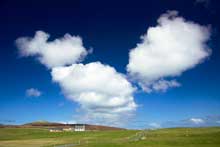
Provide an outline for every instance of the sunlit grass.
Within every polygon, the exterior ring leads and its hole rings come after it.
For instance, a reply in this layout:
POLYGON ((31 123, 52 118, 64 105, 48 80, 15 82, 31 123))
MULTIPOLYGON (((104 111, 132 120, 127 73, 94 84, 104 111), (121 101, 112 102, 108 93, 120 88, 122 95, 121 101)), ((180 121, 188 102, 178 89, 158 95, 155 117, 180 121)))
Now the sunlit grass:
POLYGON ((80 144, 76 146, 83 147, 131 147, 192 147, 220 147, 220 127, 212 127, 210 128, 179 128, 167 129, 151 130, 143 131, 130 130, 116 131, 99 131, 77 132, 60 132, 54 133, 50 132, 46 129, 17 128, 0 128, 0 147, 18 147, 50 146, 66 144, 80 144))

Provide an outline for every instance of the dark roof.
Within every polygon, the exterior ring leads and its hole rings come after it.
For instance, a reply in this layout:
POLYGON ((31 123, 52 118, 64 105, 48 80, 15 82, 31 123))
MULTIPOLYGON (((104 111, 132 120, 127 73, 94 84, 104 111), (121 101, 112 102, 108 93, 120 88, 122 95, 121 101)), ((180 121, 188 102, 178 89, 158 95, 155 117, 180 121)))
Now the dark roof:
POLYGON ((74 126, 85 126, 85 124, 74 124, 74 126))

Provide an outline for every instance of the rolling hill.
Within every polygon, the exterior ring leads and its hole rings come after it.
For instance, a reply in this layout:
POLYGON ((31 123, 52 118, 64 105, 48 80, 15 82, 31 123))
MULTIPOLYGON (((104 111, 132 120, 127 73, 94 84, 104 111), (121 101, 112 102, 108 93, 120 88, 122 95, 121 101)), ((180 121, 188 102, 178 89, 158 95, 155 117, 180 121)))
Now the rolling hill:
MULTIPOLYGON (((74 124, 66 124, 54 122, 42 121, 37 121, 35 122, 28 123, 21 125, 5 125, 1 126, 6 128, 9 127, 13 127, 18 128, 16 127, 25 128, 66 128, 73 127, 76 125, 74 124)), ((106 126, 99 125, 85 124, 85 126, 86 130, 90 130, 95 131, 93 130, 101 131, 122 130, 127 130, 123 128, 122 128, 106 126)))

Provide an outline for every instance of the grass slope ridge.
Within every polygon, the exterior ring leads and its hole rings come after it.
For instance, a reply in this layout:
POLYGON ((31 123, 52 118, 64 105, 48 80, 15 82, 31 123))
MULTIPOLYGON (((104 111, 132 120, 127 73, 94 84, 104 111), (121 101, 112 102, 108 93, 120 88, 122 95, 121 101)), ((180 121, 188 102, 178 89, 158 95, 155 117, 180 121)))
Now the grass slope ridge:
POLYGON ((77 132, 66 132, 52 133, 48 132, 45 128, 0 128, 0 147, 35 147, 46 146, 51 147, 55 145, 60 145, 80 143, 79 147, 220 147, 220 127, 211 127, 209 128, 176 128, 168 129, 148 130, 144 131, 130 130, 106 131, 99 131, 77 132), (132 139, 138 137, 140 133, 144 134, 145 139, 132 139))

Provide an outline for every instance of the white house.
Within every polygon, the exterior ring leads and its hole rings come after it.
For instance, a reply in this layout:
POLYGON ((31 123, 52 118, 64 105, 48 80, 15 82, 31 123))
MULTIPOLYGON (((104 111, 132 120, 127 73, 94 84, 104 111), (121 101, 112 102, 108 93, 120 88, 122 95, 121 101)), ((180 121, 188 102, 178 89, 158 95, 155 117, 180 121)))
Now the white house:
POLYGON ((85 131, 86 127, 85 129, 85 124, 75 124, 74 129, 74 131, 85 131))

